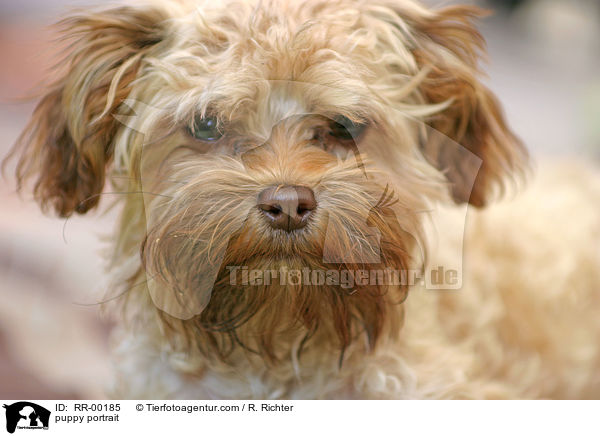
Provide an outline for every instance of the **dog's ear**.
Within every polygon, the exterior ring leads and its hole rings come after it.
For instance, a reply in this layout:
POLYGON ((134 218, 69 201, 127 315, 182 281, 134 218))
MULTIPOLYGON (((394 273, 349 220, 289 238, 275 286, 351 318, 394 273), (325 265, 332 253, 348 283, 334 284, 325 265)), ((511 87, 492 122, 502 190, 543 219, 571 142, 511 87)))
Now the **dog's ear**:
POLYGON ((432 135, 421 144, 423 153, 430 162, 444 173, 449 183, 453 200, 458 203, 468 202, 479 207, 485 206, 495 194, 503 192, 508 180, 516 180, 522 175, 527 164, 527 153, 520 141, 508 127, 498 100, 481 81, 482 72, 479 67, 479 59, 485 52, 485 42, 473 23, 475 19, 485 15, 485 11, 475 7, 455 6, 437 10, 405 11, 405 16, 413 37, 411 50, 420 70, 429 71, 418 89, 427 104, 446 104, 445 108, 428 119, 428 125, 440 134, 432 135), (449 137, 450 141, 440 139, 449 137))
POLYGON ((112 157, 112 147, 118 124, 113 116, 114 111, 128 94, 144 57, 163 40, 163 23, 168 18, 162 9, 138 6, 115 8, 100 12, 89 12, 67 18, 59 23, 64 42, 68 43, 63 61, 57 66, 56 79, 47 89, 12 151, 20 156, 16 171, 19 190, 28 179, 35 179, 34 196, 44 209, 51 207, 61 216, 69 216, 74 212, 83 213, 96 206, 104 185, 106 168, 112 157))

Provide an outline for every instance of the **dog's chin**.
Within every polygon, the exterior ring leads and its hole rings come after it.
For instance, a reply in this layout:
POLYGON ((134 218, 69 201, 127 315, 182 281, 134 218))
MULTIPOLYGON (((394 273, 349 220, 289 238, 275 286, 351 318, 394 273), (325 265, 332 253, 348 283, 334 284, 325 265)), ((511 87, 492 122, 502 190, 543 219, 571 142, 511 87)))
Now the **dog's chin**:
POLYGON ((318 330, 322 341, 328 341, 331 349, 342 351, 358 338, 366 334, 368 344, 374 345, 386 325, 399 320, 399 304, 407 294, 404 286, 379 286, 370 282, 358 283, 353 277, 373 277, 387 268, 404 271, 416 260, 411 257, 416 240, 382 212, 371 214, 366 222, 363 217, 349 214, 330 215, 328 220, 316 215, 305 227, 289 232, 274 229, 251 214, 234 222, 199 220, 185 221, 187 214, 169 213, 170 220, 156 221, 156 226, 151 228, 142 249, 145 271, 153 279, 152 298, 164 322, 170 326, 176 337, 187 339, 185 346, 198 349, 201 353, 225 359, 236 349, 252 350, 267 360, 276 360, 282 357, 277 350, 287 350, 286 345, 278 344, 280 340, 291 341, 304 337, 311 338, 318 330))
POLYGON ((381 231, 381 246, 362 244, 365 251, 381 255, 373 263, 356 257, 355 239, 343 228, 330 229, 332 236, 315 226, 292 232, 265 231, 259 227, 244 226, 226 242, 208 247, 195 242, 202 238, 191 239, 179 236, 182 230, 153 234, 143 251, 146 269, 156 283, 154 299, 176 309, 190 309, 186 302, 191 302, 194 310, 181 316, 164 309, 158 312, 177 337, 187 338, 186 347, 197 348, 202 354, 225 358, 237 348, 252 350, 267 360, 275 361, 281 357, 276 351, 286 349, 284 345, 277 345, 279 340, 302 337, 311 338, 318 328, 334 350, 342 351, 361 335, 366 333, 369 344, 373 345, 382 333, 385 324, 397 320, 399 309, 388 309, 387 305, 396 308, 406 295, 405 288, 351 283, 351 277, 384 268, 405 269, 410 261, 409 250, 398 240, 391 240, 392 232, 381 231), (186 303, 183 308, 174 303, 180 300, 186 303))

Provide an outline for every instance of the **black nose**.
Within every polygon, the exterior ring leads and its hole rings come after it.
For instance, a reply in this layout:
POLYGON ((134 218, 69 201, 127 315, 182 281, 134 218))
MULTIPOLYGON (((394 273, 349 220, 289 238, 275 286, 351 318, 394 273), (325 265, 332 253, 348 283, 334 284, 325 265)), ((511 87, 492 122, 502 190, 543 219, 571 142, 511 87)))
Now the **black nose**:
POLYGON ((317 205, 313 192, 310 188, 303 186, 291 186, 286 185, 270 187, 264 190, 258 195, 258 208, 262 214, 273 228, 285 230, 289 232, 304 227, 317 205))

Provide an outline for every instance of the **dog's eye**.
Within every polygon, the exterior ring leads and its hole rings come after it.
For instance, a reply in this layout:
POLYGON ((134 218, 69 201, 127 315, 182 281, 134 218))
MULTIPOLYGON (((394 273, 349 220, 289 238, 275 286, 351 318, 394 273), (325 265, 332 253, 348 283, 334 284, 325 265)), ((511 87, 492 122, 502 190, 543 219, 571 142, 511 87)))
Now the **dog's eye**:
POLYGON ((348 140, 357 139, 361 135, 367 125, 353 122, 348 118, 344 116, 338 116, 329 124, 330 131, 329 133, 332 137, 343 140, 348 140))
POLYGON ((196 117, 192 126, 188 128, 190 134, 195 138, 199 140, 206 141, 215 141, 221 138, 223 135, 218 126, 218 122, 216 118, 210 117, 203 117, 205 118, 196 117))

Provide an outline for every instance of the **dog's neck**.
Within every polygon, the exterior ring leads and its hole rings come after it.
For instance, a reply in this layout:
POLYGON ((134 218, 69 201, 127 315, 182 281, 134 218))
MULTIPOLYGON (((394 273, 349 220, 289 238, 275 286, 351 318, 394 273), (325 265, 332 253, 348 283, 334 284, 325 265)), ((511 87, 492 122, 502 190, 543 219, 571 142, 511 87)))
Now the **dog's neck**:
MULTIPOLYGON (((130 296, 129 306, 139 305, 131 313, 135 315, 121 332, 130 339, 120 341, 128 344, 122 351, 127 354, 119 359, 133 360, 136 367, 161 366, 161 371, 171 371, 178 380, 188 381, 191 394, 212 398, 265 398, 338 397, 351 398, 356 377, 366 371, 370 361, 389 348, 390 344, 398 339, 403 313, 403 305, 399 304, 391 306, 381 333, 376 343, 370 343, 366 330, 358 331, 343 349, 331 323, 324 320, 314 332, 309 332, 303 325, 280 332, 272 337, 272 355, 265 354, 264 346, 260 351, 261 337, 256 335, 257 327, 264 320, 258 319, 238 327, 235 332, 215 332, 211 335, 199 332, 196 320, 174 322, 153 306, 147 292, 139 292, 130 296), (207 341, 218 341, 222 347, 211 346, 207 341), (300 393, 309 387, 320 392, 300 393), (134 343, 140 347, 140 355, 136 355, 136 349, 134 343), (146 311, 139 311, 140 305, 146 306, 146 311)), ((180 394, 188 388, 185 383, 181 386, 175 384, 153 387, 153 391, 165 390, 165 396, 172 395, 166 391, 172 389, 180 394)), ((127 385, 131 381, 119 381, 127 385)), ((280 307, 271 310, 284 310, 280 307)))
MULTIPOLYGON (((133 287, 127 294, 125 307, 131 326, 154 325, 169 352, 187 357, 180 362, 180 369, 191 374, 198 374, 208 367, 213 369, 270 368, 275 371, 287 370, 302 373, 302 368, 325 365, 341 369, 358 352, 363 355, 371 353, 382 343, 395 338, 400 330, 404 310, 398 295, 405 291, 373 289, 341 293, 339 287, 302 288, 273 285, 268 288, 221 287, 213 290, 211 302, 202 314, 187 320, 177 319, 158 309, 144 286, 133 287), (247 312, 225 313, 226 300, 239 298, 247 312), (254 297, 243 299, 245 293, 254 297)), ((129 283, 142 283, 146 280, 140 270, 129 283)), ((235 311, 230 305, 228 310, 235 311)))
POLYGON ((399 332, 402 319, 402 301, 405 295, 404 290, 376 288, 344 290, 336 286, 306 287, 272 284, 268 286, 246 287, 219 286, 213 290, 210 302, 201 314, 186 320, 174 318, 159 309, 155 309, 164 334, 175 350, 193 355, 197 354, 206 360, 220 364, 234 366, 248 362, 255 362, 272 367, 291 362, 301 362, 304 353, 315 348, 342 367, 347 349, 358 344, 366 354, 376 348, 381 337, 388 339, 392 332, 399 332))

